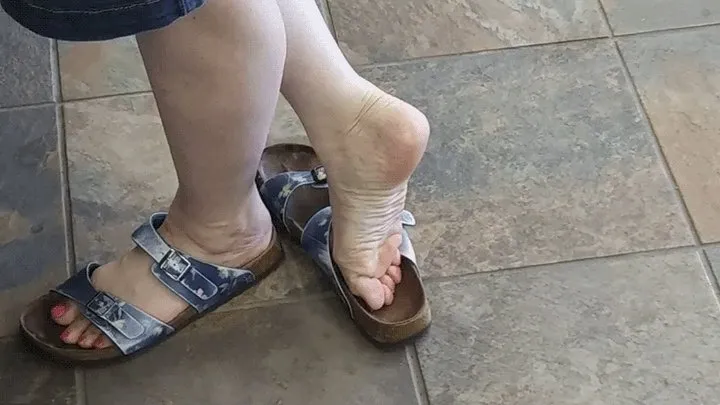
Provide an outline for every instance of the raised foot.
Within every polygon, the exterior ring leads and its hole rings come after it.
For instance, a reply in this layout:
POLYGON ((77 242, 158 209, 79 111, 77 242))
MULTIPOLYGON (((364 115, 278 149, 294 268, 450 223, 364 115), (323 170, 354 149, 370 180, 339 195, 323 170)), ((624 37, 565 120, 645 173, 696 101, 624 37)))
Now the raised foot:
MULTIPOLYGON (((313 132, 313 127, 309 128, 313 145, 327 169, 331 204, 333 208, 333 256, 352 292, 363 299, 370 309, 376 310, 392 303, 396 284, 401 282, 399 247, 402 241, 400 215, 404 208, 408 180, 420 161, 426 147, 429 134, 429 125, 424 115, 414 107, 371 86, 358 102, 347 104, 356 110, 353 121, 344 124, 328 123, 315 127, 324 129, 313 132), (343 129, 338 131, 326 130, 334 127, 343 129)), ((339 114, 335 116, 353 116, 348 114, 339 114)))

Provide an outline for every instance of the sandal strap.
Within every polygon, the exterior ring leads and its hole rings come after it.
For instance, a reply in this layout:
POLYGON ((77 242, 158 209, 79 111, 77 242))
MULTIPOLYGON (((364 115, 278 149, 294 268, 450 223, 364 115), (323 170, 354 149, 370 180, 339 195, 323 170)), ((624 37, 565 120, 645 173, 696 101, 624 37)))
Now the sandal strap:
POLYGON ((410 211, 404 210, 401 214, 401 221, 403 225, 402 234, 402 241, 399 249, 401 256, 406 258, 412 262, 413 264, 417 265, 417 260, 415 251, 413 245, 409 236, 405 228, 408 227, 412 227, 416 226, 416 220, 413 214, 410 211))
POLYGON ((157 319, 138 308, 110 294, 97 291, 91 283, 91 275, 100 265, 92 263, 57 287, 53 291, 77 303, 81 313, 118 347, 121 352, 126 355, 153 345, 174 332, 174 328, 157 319))
POLYGON ((330 280, 337 293, 349 310, 351 318, 354 318, 353 309, 346 292, 347 288, 344 278, 332 259, 330 247, 331 214, 332 210, 331 207, 326 207, 314 214, 307 222, 302 233, 300 242, 303 249, 312 258, 322 271, 330 280))
POLYGON ((264 203, 275 218, 288 230, 289 226, 287 225, 285 212, 291 195, 298 189, 303 186, 314 185, 314 187, 327 188, 327 175, 323 166, 320 166, 310 171, 291 171, 279 173, 261 184, 259 191, 264 203))
POLYGON ((158 233, 159 228, 167 217, 167 213, 154 213, 147 222, 139 227, 132 235, 132 240, 154 260, 151 270, 153 275, 157 278, 170 290, 180 297, 190 306, 200 313, 213 309, 233 296, 243 292, 253 286, 256 281, 256 277, 252 271, 244 269, 230 268, 201 261, 178 251, 169 246, 158 233))
MULTIPOLYGON (((351 318, 354 318, 353 309, 345 290, 349 290, 340 270, 333 260, 330 250, 330 234, 332 222, 331 215, 332 211, 331 207, 326 207, 315 214, 308 220, 303 230, 301 237, 301 245, 304 251, 308 253, 321 269, 326 276, 330 279, 337 292, 349 310, 351 318)), ((411 241, 407 232, 404 228, 402 231, 402 242, 399 248, 401 255, 416 264, 416 255, 411 241)), ((404 226, 415 226, 416 221, 413 215, 409 211, 404 210, 401 215, 401 221, 404 226)))

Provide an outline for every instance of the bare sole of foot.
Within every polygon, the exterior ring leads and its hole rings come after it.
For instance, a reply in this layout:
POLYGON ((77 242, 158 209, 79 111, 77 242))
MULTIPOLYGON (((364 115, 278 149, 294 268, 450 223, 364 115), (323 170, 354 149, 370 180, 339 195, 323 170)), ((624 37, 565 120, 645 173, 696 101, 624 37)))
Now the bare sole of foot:
POLYGON ((358 97, 342 107, 354 112, 342 114, 328 114, 328 120, 346 119, 345 123, 331 122, 305 124, 313 145, 326 169, 333 212, 333 234, 334 256, 353 294, 361 297, 371 309, 376 310, 393 303, 396 285, 402 282, 398 267, 402 225, 400 217, 405 205, 408 180, 420 161, 428 141, 429 127, 426 117, 412 106, 366 82, 364 90, 357 93, 358 97))

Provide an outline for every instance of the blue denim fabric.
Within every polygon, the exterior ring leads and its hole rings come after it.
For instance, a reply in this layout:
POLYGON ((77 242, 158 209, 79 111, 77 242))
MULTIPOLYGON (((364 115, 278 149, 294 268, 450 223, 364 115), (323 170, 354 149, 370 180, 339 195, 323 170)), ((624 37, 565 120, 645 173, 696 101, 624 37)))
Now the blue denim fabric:
POLYGON ((97 41, 117 38, 164 27, 204 4, 205 0, 0 0, 0 4, 11 17, 28 29, 42 36, 69 41, 97 41))

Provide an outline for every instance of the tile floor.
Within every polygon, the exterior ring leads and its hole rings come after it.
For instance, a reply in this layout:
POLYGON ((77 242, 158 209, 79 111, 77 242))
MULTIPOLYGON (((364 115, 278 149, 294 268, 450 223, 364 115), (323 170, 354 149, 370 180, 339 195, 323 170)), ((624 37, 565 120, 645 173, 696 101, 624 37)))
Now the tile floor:
MULTIPOLYGON (((421 108, 431 120, 432 136, 428 151, 412 182, 409 203, 421 224, 412 232, 435 313, 431 332, 411 346, 380 352, 358 335, 309 262, 296 248, 288 246, 289 259, 278 272, 255 289, 142 358, 112 367, 82 370, 53 365, 28 352, 17 339, 17 317, 25 303, 64 278, 80 261, 109 259, 128 247, 130 231, 150 212, 167 207, 176 184, 156 108, 134 40, 128 38, 96 44, 58 43, 29 34, 0 12, 0 240, 0 404, 110 405, 115 404, 412 405, 717 404, 720 397, 720 312, 717 279, 720 273, 720 5, 711 0, 588 0, 423 0, 418 2, 330 0, 320 4, 344 52, 364 76, 421 108)), ((288 104, 281 99, 270 141, 307 142, 303 129, 288 104)))

